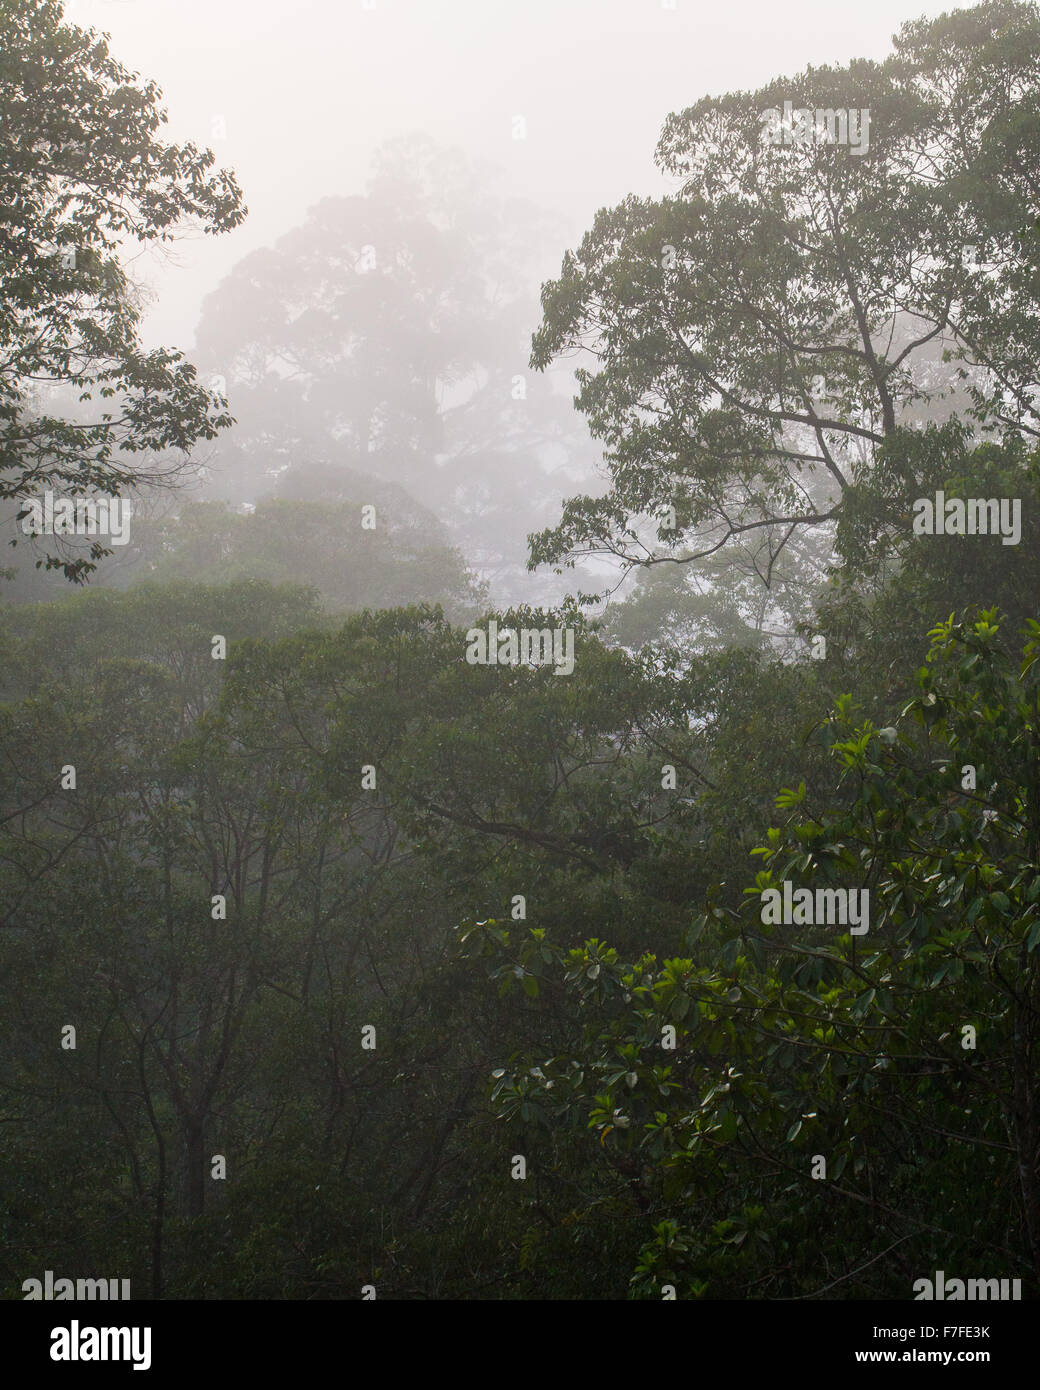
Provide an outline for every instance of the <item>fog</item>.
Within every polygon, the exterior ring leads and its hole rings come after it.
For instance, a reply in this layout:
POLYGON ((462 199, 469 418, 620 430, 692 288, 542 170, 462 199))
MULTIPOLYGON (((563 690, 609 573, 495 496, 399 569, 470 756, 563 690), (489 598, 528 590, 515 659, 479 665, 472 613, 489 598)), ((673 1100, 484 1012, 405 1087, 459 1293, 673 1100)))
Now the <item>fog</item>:
POLYGON ((74 0, 65 10, 76 23, 110 32, 115 56, 161 85, 169 115, 168 138, 208 146, 238 173, 250 210, 246 224, 228 236, 176 248, 175 265, 149 265, 145 276, 157 296, 144 321, 146 341, 191 346, 202 298, 242 256, 296 226, 319 198, 363 191, 374 150, 392 136, 418 132, 498 168, 505 187, 561 215, 565 236, 543 271, 554 274, 563 248, 579 238, 597 208, 612 205, 629 193, 655 194, 665 186, 652 157, 664 117, 706 95, 757 87, 775 76, 820 64, 886 56, 892 35, 906 19, 962 8, 945 0, 838 5, 821 0, 736 0, 724 6, 688 0, 543 0, 509 3, 474 0, 204 0, 74 0), (526 139, 513 139, 512 118, 527 117, 526 139))
MULTIPOLYGON (((195 451, 203 472, 178 501, 221 498, 238 511, 253 509, 279 485, 293 496, 345 500, 327 481, 301 493, 296 474, 316 448, 314 440, 289 428, 261 469, 255 462, 256 417, 228 355, 247 351, 235 315, 263 312, 226 294, 209 309, 222 331, 206 333, 205 302, 252 253, 273 247, 302 225, 320 201, 366 194, 378 159, 392 141, 415 143, 409 165, 449 221, 461 213, 457 202, 491 197, 527 203, 526 224, 500 204, 497 228, 488 234, 500 272, 509 265, 514 312, 498 341, 494 364, 510 394, 498 422, 484 405, 480 440, 470 430, 438 442, 427 436, 421 467, 401 471, 355 440, 353 468, 404 487, 443 524, 445 535, 495 602, 558 602, 577 587, 623 596, 632 586, 609 559, 592 562, 564 583, 546 570, 526 572, 527 535, 556 523, 564 496, 602 492, 597 447, 566 403, 572 391, 567 363, 552 368, 552 428, 566 443, 517 438, 517 391, 527 391, 530 336, 539 322, 539 285, 558 273, 564 250, 577 245, 596 212, 631 195, 658 196, 674 187, 654 165, 654 151, 664 118, 709 94, 753 88, 785 71, 886 55, 892 33, 908 15, 896 0, 861 8, 803 2, 778 8, 767 2, 714 7, 678 0, 609 0, 605 3, 484 4, 476 0, 330 0, 326 3, 252 3, 248 0, 75 0, 65 9, 75 23, 109 32, 114 56, 160 85, 169 119, 167 138, 213 149, 218 165, 234 169, 249 207, 245 221, 229 234, 208 238, 182 229, 173 243, 133 249, 126 259, 143 302, 142 343, 187 350, 207 379, 226 391, 238 425, 212 450, 195 451), (469 167, 454 183, 435 164, 461 157, 469 167), (465 454, 465 476, 448 477, 442 465, 465 454), (522 478, 505 478, 519 449, 525 456, 522 478), (515 437, 512 449, 490 448, 495 433, 515 437)), ((487 382, 479 312, 461 331, 471 339, 468 367, 437 381, 438 409, 447 413, 487 382)), ((140 499, 141 514, 169 513, 169 500, 155 494, 140 499)), ((303 249, 281 246, 282 283, 303 249)), ((263 422, 267 446, 280 427, 271 417, 263 422)), ((97 578, 109 583, 119 566, 110 561, 97 578)), ((930 0, 917 13, 938 14, 943 7, 930 0)))
MULTIPOLYGON (((1040 660, 1040 2, 665 0, 68 0, 0 0, 0 1170, 0 1300, 148 1299, 185 1305, 181 1321, 155 1314, 155 1367, 196 1355, 207 1302, 686 1300, 729 1358, 809 1350, 820 1369, 907 1330, 910 1300, 1034 1300, 1040 1287, 1040 660), (821 1301, 869 1304, 833 1358, 820 1352, 821 1301), (743 1303, 777 1308, 748 1340, 743 1303)), ((330 1324, 277 1314, 208 1327, 228 1357, 322 1349, 330 1324)), ((111 1344, 78 1319, 53 1331, 52 1360, 87 1360, 111 1344)))

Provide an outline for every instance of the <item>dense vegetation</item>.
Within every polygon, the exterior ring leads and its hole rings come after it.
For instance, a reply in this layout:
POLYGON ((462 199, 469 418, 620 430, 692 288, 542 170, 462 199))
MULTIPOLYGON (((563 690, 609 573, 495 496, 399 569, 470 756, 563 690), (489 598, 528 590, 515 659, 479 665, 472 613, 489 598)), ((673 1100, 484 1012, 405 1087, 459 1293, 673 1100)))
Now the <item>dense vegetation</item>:
MULTIPOLYGON (((994 2, 904 30, 891 63, 820 72, 699 105, 668 119, 661 158, 691 181, 680 196, 608 210, 544 295, 535 366, 587 341, 600 349, 577 402, 607 450, 612 491, 567 502, 560 526, 531 537, 535 564, 606 553, 643 567, 643 583, 598 621, 581 606, 496 611, 430 512, 403 491, 436 431, 420 407, 418 366, 385 383, 346 374, 370 414, 404 398, 411 442, 391 486, 332 456, 330 500, 279 491, 246 515, 213 498, 142 522, 124 564, 70 597, 20 571, 0 612, 0 1168, 0 1287, 7 1298, 44 1271, 129 1278, 139 1298, 329 1298, 536 1299, 905 1297, 935 1269, 1040 1282, 1040 465, 1036 411, 1040 243, 1033 227, 1040 162, 1040 16, 1031 5, 994 2), (761 110, 790 96, 811 105, 872 108, 870 157, 830 147, 750 158, 761 110), (870 931, 763 922, 762 891, 780 883, 870 891, 870 931), (936 493, 1020 501, 1021 537, 912 534, 914 499, 936 493), (575 669, 467 662, 467 625, 506 628, 570 627, 575 669), (682 252, 662 270, 661 241, 682 252)), ((35 415, 14 355, 3 381, 5 497, 69 478, 71 428, 35 415)), ((192 195, 218 228, 237 217, 237 188, 194 151, 167 154, 145 212, 161 229, 192 195)), ((187 366, 161 360, 165 417, 144 432, 157 455, 228 427, 187 366)), ((47 18, 75 70, 123 84, 102 49, 61 39, 54 4, 0 0, 4 31, 47 18)), ((14 343, 29 321, 14 232, 0 240, 3 330, 14 343)), ((236 468, 278 454, 260 372, 236 468)), ((122 391, 139 368, 129 316, 118 339, 91 338, 120 367, 90 369, 122 391)), ((374 203, 324 213, 407 223, 384 185, 374 203)), ((88 437, 105 466, 115 442, 96 421, 88 437)), ((321 217, 303 235, 304 261, 321 253, 321 217)), ((337 378, 323 363, 322 398, 331 412, 337 378)), ((90 470, 78 481, 103 489, 119 478, 90 470)), ((423 246, 440 244, 414 207, 423 246)))

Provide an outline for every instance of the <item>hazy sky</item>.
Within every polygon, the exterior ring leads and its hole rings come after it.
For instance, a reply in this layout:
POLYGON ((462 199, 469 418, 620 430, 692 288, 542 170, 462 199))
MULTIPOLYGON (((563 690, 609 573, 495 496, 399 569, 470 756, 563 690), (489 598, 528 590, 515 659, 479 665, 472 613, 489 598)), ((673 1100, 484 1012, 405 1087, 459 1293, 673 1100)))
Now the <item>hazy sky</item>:
POLYGON ((178 243, 169 263, 149 256, 144 277, 157 293, 143 333, 147 343, 191 347, 201 299, 242 255, 296 226, 319 197, 363 191, 372 151, 386 138, 416 130, 503 167, 503 185, 561 212, 576 241, 598 207, 615 203, 628 192, 649 193, 664 189, 651 160, 663 117, 705 95, 758 87, 774 76, 857 57, 883 58, 893 33, 907 19, 965 7, 945 0, 872 0, 868 5, 819 0, 463 0, 74 0, 65 7, 75 22, 109 31, 117 58, 160 84, 170 116, 169 138, 207 145, 238 174, 251 215, 229 236, 178 243), (526 118, 526 140, 513 139, 513 117, 526 118))

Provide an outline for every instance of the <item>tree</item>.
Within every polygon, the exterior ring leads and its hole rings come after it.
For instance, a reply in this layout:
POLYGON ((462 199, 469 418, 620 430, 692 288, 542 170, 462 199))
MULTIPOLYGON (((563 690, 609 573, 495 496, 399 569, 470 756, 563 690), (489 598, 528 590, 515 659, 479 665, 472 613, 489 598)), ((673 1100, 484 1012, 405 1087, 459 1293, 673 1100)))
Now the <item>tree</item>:
POLYGON ((470 562, 502 581, 515 574, 530 597, 523 516, 549 520, 563 488, 588 469, 589 443, 563 392, 526 371, 526 341, 537 316, 537 286, 547 260, 548 218, 530 204, 495 193, 489 173, 425 138, 412 136, 379 149, 365 194, 326 197, 274 245, 247 255, 204 302, 198 332, 199 358, 225 382, 239 424, 217 449, 206 495, 253 503, 272 490, 313 501, 328 497, 337 472, 370 475, 397 484, 438 515, 470 562), (562 487, 552 473, 565 468, 569 473, 562 487))
POLYGON ((927 418, 940 423, 958 406, 975 426, 1028 434, 1036 432, 1037 279, 1040 245, 1032 230, 1040 184, 1037 54, 1040 49, 1040 18, 1034 5, 992 0, 978 8, 904 26, 889 60, 814 69, 754 91, 706 99, 667 118, 656 161, 682 190, 659 200, 632 197, 598 214, 592 228, 543 292, 544 320, 533 341, 532 365, 541 369, 565 355, 588 352, 594 361, 578 370, 577 405, 604 446, 612 485, 606 496, 571 498, 558 525, 531 538, 531 564, 568 564, 581 555, 610 554, 624 565, 685 564, 754 541, 762 574, 793 544, 827 553, 834 523, 892 435, 927 418), (769 143, 770 117, 786 104, 809 111, 821 134, 799 141, 788 119, 786 143, 769 143), (860 147, 840 141, 839 111, 860 122, 860 147))
MULTIPOLYGON (((236 227, 246 214, 233 173, 212 170, 213 153, 157 138, 165 118, 157 86, 134 75, 113 59, 103 36, 63 24, 58 0, 1 0, 0 119, 4 133, 4 158, 0 176, 0 498, 23 501, 46 489, 119 495, 148 476, 133 456, 145 454, 185 455, 199 439, 211 439, 231 422, 222 398, 200 385, 193 367, 176 350, 144 350, 137 335, 140 316, 131 283, 117 256, 126 242, 167 242, 184 226, 215 234, 236 227), (60 387, 77 403, 72 416, 54 413, 60 387)), ((62 557, 47 553, 46 567, 61 567, 69 579, 82 580, 106 550, 96 542, 88 555, 62 557)))
POLYGON ((1039 624, 1030 620, 1020 661, 1005 643, 995 613, 939 625, 901 727, 879 729, 843 696, 831 721, 832 752, 853 792, 850 805, 822 805, 801 785, 776 797, 785 817, 758 851, 764 866, 736 908, 715 887, 678 956, 625 958, 598 938, 566 951, 535 930, 471 923, 464 948, 491 957, 504 988, 530 977, 536 993, 566 991, 584 1024, 580 1046, 549 1058, 517 1055, 496 1070, 492 1093, 501 1116, 535 1126, 591 1129, 599 1162, 622 1182, 627 1220, 642 1223, 648 1239, 631 1277, 635 1296, 659 1297, 662 1282, 673 1282, 683 1296, 909 1296, 913 1279, 932 1270, 989 1270, 1008 1278, 1040 1275, 1040 1091, 1037 1087, 1040 917, 1039 624), (870 892, 868 933, 857 937, 839 925, 773 925, 764 919, 763 894, 786 880, 796 889, 855 885, 870 892))

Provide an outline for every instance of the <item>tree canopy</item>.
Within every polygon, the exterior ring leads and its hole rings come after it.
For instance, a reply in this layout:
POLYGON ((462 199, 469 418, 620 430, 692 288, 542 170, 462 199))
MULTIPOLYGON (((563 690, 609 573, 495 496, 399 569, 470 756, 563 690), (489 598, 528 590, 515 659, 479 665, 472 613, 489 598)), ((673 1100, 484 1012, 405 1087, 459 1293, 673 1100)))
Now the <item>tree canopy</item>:
MULTIPOLYGON (((4 135, 0 174, 0 498, 22 501, 50 487, 71 492, 120 495, 148 476, 147 457, 175 460, 231 422, 222 398, 202 386, 192 365, 176 350, 144 350, 139 339, 140 307, 121 256, 127 245, 166 242, 187 227, 214 235, 238 226, 246 212, 233 173, 215 169, 212 152, 162 141, 161 91, 115 61, 103 36, 64 23, 58 0, 4 0, 0 7, 0 123, 4 135)), ((59 544, 46 558, 73 579, 88 574, 104 549, 62 561, 59 544)))
POLYGON ((571 498, 558 525, 532 537, 532 563, 562 564, 591 553, 615 556, 626 566, 695 562, 722 550, 751 552, 766 580, 785 547, 824 548, 851 495, 881 467, 885 442, 927 417, 941 425, 956 413, 1001 435, 1037 438, 1037 274, 1040 244, 1035 231, 1038 30, 1032 6, 994 0, 975 8, 903 25, 887 61, 814 68, 752 91, 705 98, 665 121, 656 160, 680 191, 660 199, 632 197, 602 212, 543 293, 544 319, 533 341, 532 365, 542 370, 558 358, 578 357, 576 404, 603 445, 612 487, 604 496, 571 498), (869 113, 869 139, 862 148, 826 140, 770 144, 762 116, 786 102, 799 109, 869 113))
POLYGON ((11 107, 10 197, 0 211, 8 501, 44 484, 111 489, 138 482, 137 451, 162 465, 227 423, 223 388, 241 402, 241 427, 213 450, 211 484, 168 508, 144 506, 120 556, 73 555, 71 575, 101 581, 57 598, 48 575, 15 578, 0 609, 0 1285, 16 1298, 33 1272, 114 1270, 150 1299, 467 1299, 908 1300, 933 1271, 1040 1286, 1040 444, 1036 416, 1040 10, 1002 0, 903 26, 889 60, 820 69, 698 104, 667 119, 658 155, 676 190, 604 211, 545 292, 531 360, 540 368, 587 347, 577 405, 606 449, 610 492, 567 502, 560 525, 532 536, 532 565, 601 554, 641 571, 629 597, 590 615, 584 593, 543 609, 482 584, 502 535, 463 544, 546 482, 553 457, 582 455, 580 432, 555 393, 509 393, 524 311, 526 221, 426 141, 386 150, 367 193, 330 197, 274 246, 242 259, 205 307, 198 341, 210 388, 175 353, 143 353, 122 254, 127 239, 161 240, 194 219, 215 233, 243 215, 236 183, 203 151, 159 145, 157 94, 41 0, 0 0, 0 100, 11 107), (768 142, 787 104, 858 119, 859 141, 768 142), (36 377, 101 404, 113 414, 50 415, 32 393, 36 377), (942 498, 981 523, 947 528, 942 498))

